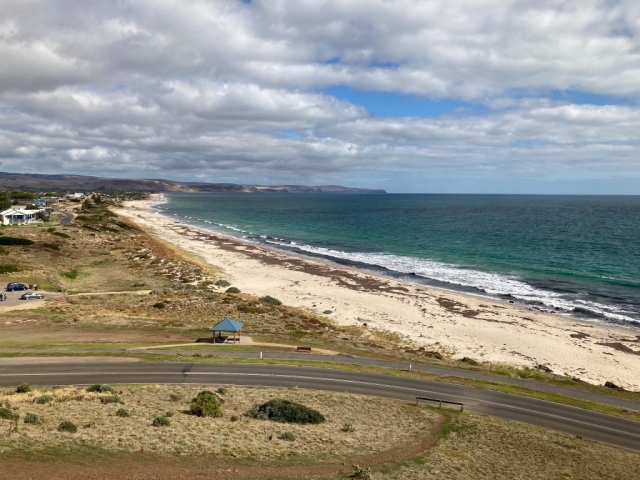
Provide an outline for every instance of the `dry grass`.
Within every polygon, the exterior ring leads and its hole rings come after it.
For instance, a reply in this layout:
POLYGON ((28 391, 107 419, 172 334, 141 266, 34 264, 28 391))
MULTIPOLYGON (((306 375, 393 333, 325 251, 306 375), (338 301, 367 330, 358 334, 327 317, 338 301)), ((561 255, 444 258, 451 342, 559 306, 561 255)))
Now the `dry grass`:
POLYGON ((533 480, 567 479, 594 480, 606 479, 617 480, 637 479, 640 468, 640 454, 540 428, 515 422, 470 414, 454 417, 450 435, 444 438, 428 453, 416 456, 411 461, 381 468, 374 474, 373 479, 404 480, 450 479, 471 480, 498 479, 533 480))
POLYGON ((229 387, 225 393, 224 418, 199 418, 180 412, 188 409, 190 399, 203 389, 199 387, 128 386, 116 388, 125 405, 100 403, 99 397, 113 395, 90 393, 80 388, 70 387, 45 391, 54 397, 54 401, 45 405, 33 404, 33 399, 45 393, 44 388, 25 394, 5 394, 0 397, 0 403, 7 401, 21 414, 34 413, 43 419, 44 425, 20 425, 19 431, 4 443, 4 448, 40 450, 52 445, 73 443, 100 447, 108 450, 141 451, 163 454, 232 456, 264 461, 287 459, 296 463, 375 453, 400 446, 428 433, 436 417, 435 413, 426 408, 400 402, 351 395, 286 389, 256 389, 229 387), (253 405, 277 397, 297 401, 324 413, 328 421, 320 425, 290 425, 252 419, 243 416, 253 405), (169 427, 153 428, 151 424, 154 418, 168 411, 175 412, 169 427), (70 420, 80 427, 78 433, 73 435, 58 432, 56 428, 62 420, 70 420), (119 418, 114 413, 123 406, 132 414, 131 418, 119 418), (291 432, 297 437, 294 442, 277 439, 285 432, 291 432), (355 432, 342 432, 344 423, 353 423, 356 428, 355 432), (177 402, 169 400, 171 393, 180 395, 181 400, 177 402), (239 421, 231 422, 231 416, 239 417, 239 421))

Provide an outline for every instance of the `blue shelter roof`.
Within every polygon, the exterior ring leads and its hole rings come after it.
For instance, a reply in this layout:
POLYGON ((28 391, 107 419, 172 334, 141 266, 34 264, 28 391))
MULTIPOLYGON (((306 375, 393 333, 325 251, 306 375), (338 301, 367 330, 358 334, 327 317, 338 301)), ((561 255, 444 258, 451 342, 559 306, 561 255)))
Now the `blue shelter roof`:
POLYGON ((243 327, 243 323, 229 318, 225 318, 209 329, 212 331, 237 332, 243 327))

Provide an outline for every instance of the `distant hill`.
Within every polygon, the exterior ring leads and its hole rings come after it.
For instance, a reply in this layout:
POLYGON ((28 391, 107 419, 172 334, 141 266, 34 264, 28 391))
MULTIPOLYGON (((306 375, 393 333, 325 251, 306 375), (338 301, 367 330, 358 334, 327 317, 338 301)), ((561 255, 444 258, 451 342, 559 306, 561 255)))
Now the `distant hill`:
POLYGON ((161 179, 117 178, 106 178, 89 176, 58 174, 51 175, 39 174, 27 174, 0 172, 0 189, 39 191, 58 190, 103 192, 126 191, 149 192, 230 192, 253 193, 337 193, 360 194, 383 194, 387 192, 380 189, 372 189, 352 188, 332 185, 320 186, 285 185, 277 186, 243 185, 224 183, 211 183, 179 182, 161 179))

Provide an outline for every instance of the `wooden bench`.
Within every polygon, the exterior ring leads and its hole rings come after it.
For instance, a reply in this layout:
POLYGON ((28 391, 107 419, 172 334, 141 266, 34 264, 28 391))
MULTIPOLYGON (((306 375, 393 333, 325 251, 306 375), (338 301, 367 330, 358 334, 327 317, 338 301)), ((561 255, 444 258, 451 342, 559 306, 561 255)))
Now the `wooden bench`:
POLYGON ((296 348, 296 352, 311 353, 311 347, 307 347, 299 346, 296 348))

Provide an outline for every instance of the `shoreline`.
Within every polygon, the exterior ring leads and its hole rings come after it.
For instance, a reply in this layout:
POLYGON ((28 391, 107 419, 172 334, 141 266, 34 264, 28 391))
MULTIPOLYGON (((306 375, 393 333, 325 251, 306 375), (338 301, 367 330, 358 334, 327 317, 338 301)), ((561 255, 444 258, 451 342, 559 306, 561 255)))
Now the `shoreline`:
POLYGON ((320 314, 330 309, 333 313, 325 315, 339 325, 362 325, 397 334, 409 344, 433 347, 456 358, 470 357, 476 360, 520 367, 547 366, 555 373, 573 376, 592 383, 600 384, 611 381, 630 390, 640 390, 640 337, 624 327, 611 326, 565 316, 542 313, 492 297, 405 282, 379 273, 339 264, 327 259, 313 257, 269 247, 186 224, 163 215, 152 207, 165 202, 163 196, 157 194, 146 200, 128 202, 115 212, 136 222, 150 234, 198 256, 205 262, 222 269, 234 285, 246 293, 257 295, 273 295, 289 305, 308 309, 320 314))

